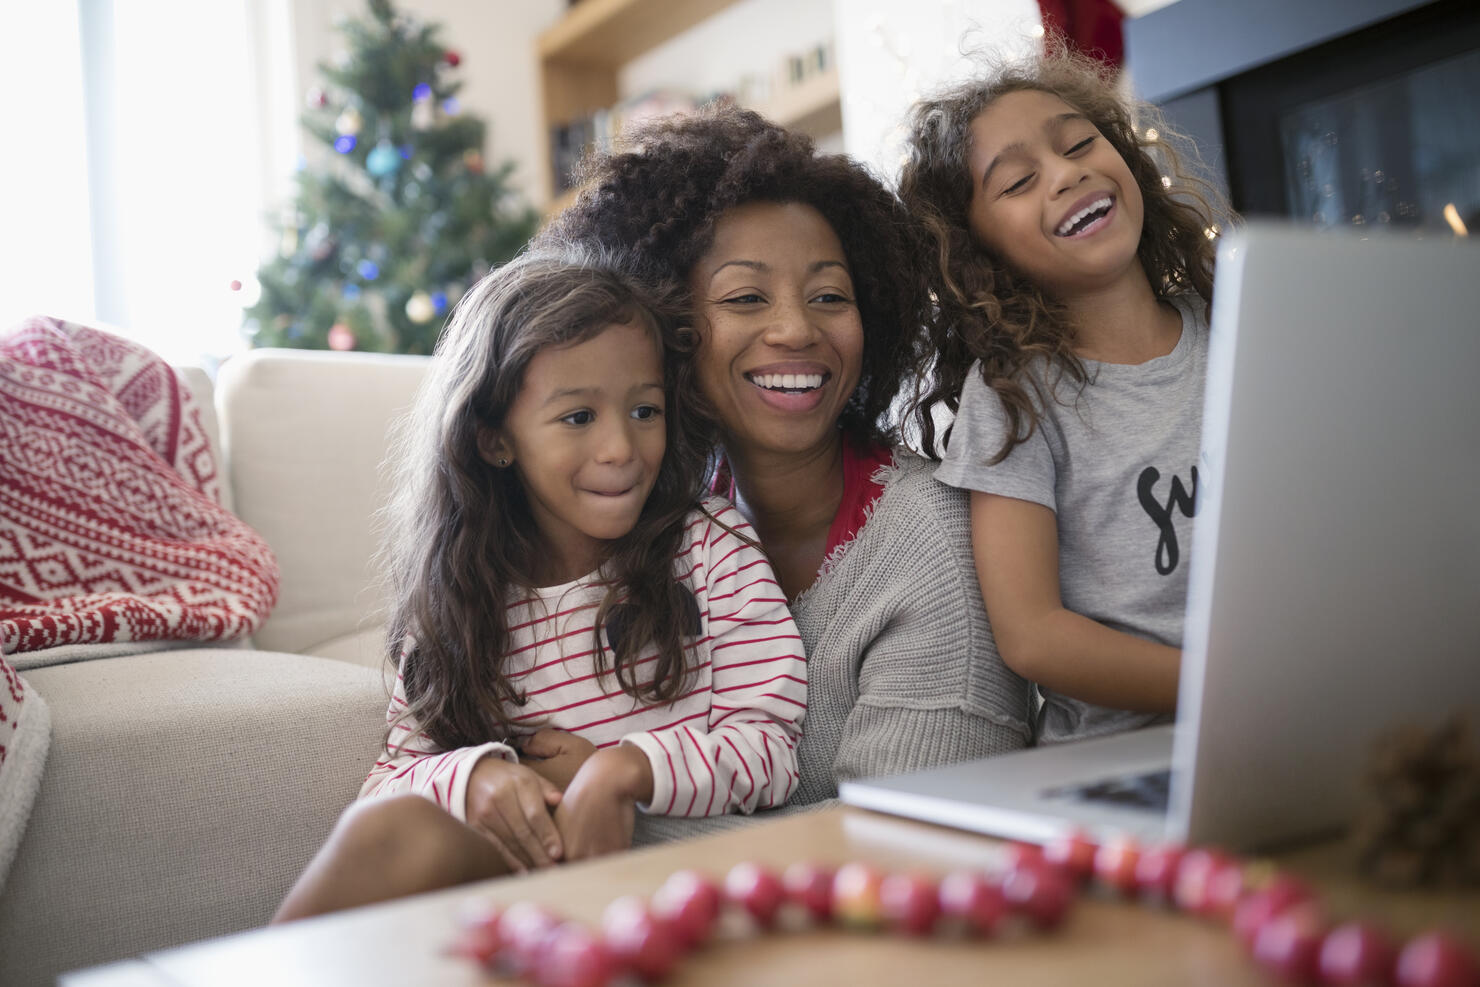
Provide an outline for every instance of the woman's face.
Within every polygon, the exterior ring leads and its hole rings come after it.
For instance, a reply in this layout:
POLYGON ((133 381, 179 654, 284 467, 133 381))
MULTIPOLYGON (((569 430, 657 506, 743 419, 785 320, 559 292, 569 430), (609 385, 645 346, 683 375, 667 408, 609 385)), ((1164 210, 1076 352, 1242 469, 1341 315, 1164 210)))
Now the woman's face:
POLYGON ((836 424, 861 377, 863 331, 848 263, 836 232, 816 209, 801 203, 754 202, 732 208, 718 219, 712 245, 689 273, 701 343, 697 358, 700 387, 717 412, 731 453, 806 453, 839 441, 836 424))

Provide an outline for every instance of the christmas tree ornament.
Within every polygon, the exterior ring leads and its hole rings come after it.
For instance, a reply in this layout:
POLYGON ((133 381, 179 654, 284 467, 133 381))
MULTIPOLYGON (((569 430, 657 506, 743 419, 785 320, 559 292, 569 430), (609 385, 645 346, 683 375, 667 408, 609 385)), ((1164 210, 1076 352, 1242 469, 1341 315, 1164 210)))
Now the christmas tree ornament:
POLYGON ((440 291, 431 293, 431 298, 435 314, 439 315, 445 312, 448 307, 448 302, 447 293, 440 291))
POLYGON ((433 95, 432 87, 425 83, 418 83, 413 90, 413 101, 417 102, 430 101, 433 95))
POLYGON ((233 292, 240 292, 243 286, 241 281, 238 279, 234 279, 229 282, 229 289, 233 292))
POLYGON ((443 61, 449 66, 455 68, 459 66, 461 61, 461 56, 457 51, 449 49, 443 54, 443 61))
POLYGON ((377 264, 373 261, 367 258, 359 261, 355 268, 357 274, 366 281, 374 281, 380 276, 380 270, 377 264))
POLYGON ((393 144, 388 140, 382 139, 367 155, 365 166, 367 171, 376 178, 384 178, 395 174, 399 169, 402 163, 402 158, 393 144))
POLYGON ((335 131, 342 136, 354 136, 358 135, 363 125, 363 120, 359 110, 351 106, 345 108, 339 115, 335 122, 335 131))
POLYGON ((326 106, 328 102, 328 97, 324 90, 320 87, 314 86, 307 91, 305 98, 306 104, 311 108, 322 108, 326 106))
POLYGON ((484 162, 481 152, 475 149, 469 149, 463 153, 463 159, 464 163, 470 172, 474 174, 482 174, 484 169, 484 162))
POLYGON ((356 345, 356 338, 352 330, 343 323, 335 323, 329 330, 327 334, 327 341, 329 348, 338 351, 346 351, 353 350, 356 345))
POLYGON ((432 128, 436 122, 435 108, 430 99, 416 100, 412 105, 410 121, 413 129, 419 131, 424 131, 432 128))
POLYGON ((447 97, 441 104, 443 113, 448 116, 456 116, 460 111, 460 102, 454 97, 447 97))
POLYGON ((356 148, 357 144, 357 137, 350 135, 344 135, 337 138, 333 143, 334 149, 341 154, 348 154, 356 148))
POLYGON ((436 308, 429 294, 423 291, 416 291, 408 300, 405 307, 407 317, 414 323, 421 324, 428 322, 436 315, 436 308))

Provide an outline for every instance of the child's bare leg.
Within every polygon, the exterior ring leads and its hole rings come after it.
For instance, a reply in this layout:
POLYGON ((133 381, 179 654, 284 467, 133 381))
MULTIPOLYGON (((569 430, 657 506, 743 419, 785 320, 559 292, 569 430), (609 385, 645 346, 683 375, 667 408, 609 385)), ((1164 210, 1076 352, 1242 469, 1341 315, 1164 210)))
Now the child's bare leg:
POLYGON ((278 923, 507 874, 509 869, 491 842, 432 802, 414 794, 354 803, 343 813, 330 836, 288 893, 271 922, 278 923))

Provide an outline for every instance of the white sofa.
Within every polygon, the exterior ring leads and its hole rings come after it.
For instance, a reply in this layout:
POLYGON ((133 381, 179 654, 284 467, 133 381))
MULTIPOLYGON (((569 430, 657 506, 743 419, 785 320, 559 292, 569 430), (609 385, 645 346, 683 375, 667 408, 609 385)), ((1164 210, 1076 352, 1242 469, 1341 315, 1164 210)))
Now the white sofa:
POLYGON ((278 604, 248 646, 88 646, 29 656, 21 672, 51 708, 52 740, 40 791, 0 899, 0 985, 52 984, 59 972, 262 925, 358 789, 381 743, 388 692, 378 615, 382 603, 373 569, 376 509, 385 501, 387 428, 409 405, 428 364, 425 358, 261 350, 225 362, 215 389, 202 371, 184 372, 218 434, 230 507, 269 541, 282 569, 278 604))

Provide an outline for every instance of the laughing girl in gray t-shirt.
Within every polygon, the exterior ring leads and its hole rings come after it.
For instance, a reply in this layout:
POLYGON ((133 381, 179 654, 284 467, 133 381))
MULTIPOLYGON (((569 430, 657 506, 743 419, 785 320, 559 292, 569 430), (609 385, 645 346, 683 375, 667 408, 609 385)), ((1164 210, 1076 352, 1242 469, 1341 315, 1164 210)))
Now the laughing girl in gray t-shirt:
POLYGON ((935 452, 939 408, 957 413, 940 438, 946 452, 935 478, 971 491, 972 543, 982 592, 1002 659, 1041 689, 1038 741, 1055 742, 1123 730, 1169 719, 1176 706, 1192 520, 1195 508, 1216 215, 1228 219, 1182 171, 1155 128, 1138 133, 1110 78, 1083 59, 1053 49, 1046 55, 917 103, 900 193, 930 241, 938 314, 930 332, 935 351, 931 388, 920 403, 919 422, 926 449, 935 452))

